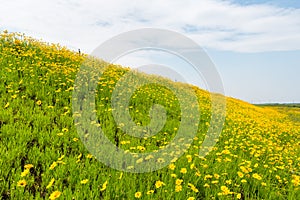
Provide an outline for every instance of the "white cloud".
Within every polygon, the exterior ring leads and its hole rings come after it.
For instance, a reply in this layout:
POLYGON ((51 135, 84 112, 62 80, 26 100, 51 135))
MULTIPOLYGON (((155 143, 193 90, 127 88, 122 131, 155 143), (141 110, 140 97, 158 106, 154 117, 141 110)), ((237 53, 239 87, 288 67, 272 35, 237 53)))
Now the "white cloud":
POLYGON ((69 0, 65 1, 57 0, 48 1, 32 0, 24 1, 16 0, 2 2, 0 10, 0 25, 1 29, 7 29, 24 32, 35 37, 42 38, 46 41, 57 42, 70 47, 83 49, 87 52, 91 52, 95 48, 104 41, 117 34, 134 29, 148 27, 165 28, 185 34, 193 39, 202 46, 222 50, 229 50, 241 52, 253 52, 287 50, 300 50, 300 9, 280 8, 268 5, 259 5, 243 6, 231 3, 227 1, 214 1, 210 0, 194 1, 179 1, 171 0, 161 1, 157 0, 149 1, 126 0, 114 1, 94 0, 90 1, 86 0, 74 1, 69 0))

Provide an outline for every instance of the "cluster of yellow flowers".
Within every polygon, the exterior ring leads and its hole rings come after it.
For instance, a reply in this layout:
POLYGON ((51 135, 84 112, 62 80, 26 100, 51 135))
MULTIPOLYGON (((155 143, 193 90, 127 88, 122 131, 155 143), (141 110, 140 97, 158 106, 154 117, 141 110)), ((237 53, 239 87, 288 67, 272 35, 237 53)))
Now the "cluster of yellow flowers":
MULTIPOLYGON (((0 100, 1 111, 4 117, 16 112, 19 116, 8 120, 0 119, 1 124, 28 119, 28 126, 38 129, 36 138, 43 136, 44 140, 35 146, 36 152, 45 151, 45 162, 39 169, 43 169, 43 183, 38 182, 34 162, 18 168, 20 175, 16 185, 21 190, 29 191, 31 187, 45 191, 50 199, 55 199, 60 197, 67 198, 76 190, 95 195, 100 194, 102 198, 125 198, 129 199, 142 197, 157 199, 160 194, 161 198, 196 199, 208 199, 231 198, 240 199, 273 198, 275 194, 287 199, 287 194, 296 195, 300 185, 299 167, 299 156, 300 111, 296 109, 267 108, 254 106, 242 101, 227 97, 226 119, 221 136, 218 140, 217 144, 205 158, 199 156, 203 141, 210 125, 211 113, 210 93, 193 86, 181 83, 173 83, 178 90, 193 89, 199 101, 190 105, 179 105, 178 99, 171 90, 159 85, 160 81, 169 81, 164 79, 150 77, 144 74, 139 75, 144 79, 159 79, 156 84, 146 85, 133 92, 128 110, 134 122, 141 127, 150 123, 149 111, 153 104, 162 104, 166 109, 168 116, 165 126, 157 135, 151 135, 147 129, 143 130, 144 138, 136 138, 125 134, 121 131, 126 123, 115 124, 113 117, 110 98, 117 83, 128 70, 114 65, 106 64, 98 85, 94 111, 99 119, 89 122, 97 127, 101 126, 109 139, 122 149, 133 157, 136 165, 155 159, 156 163, 161 164, 167 163, 167 158, 157 158, 151 154, 144 158, 139 157, 139 153, 157 152, 169 145, 176 148, 166 156, 172 158, 170 164, 165 168, 152 174, 142 174, 138 176, 116 172, 100 165, 93 156, 85 151, 73 125, 73 118, 80 117, 81 113, 72 113, 71 97, 74 86, 75 75, 86 56, 57 45, 49 45, 20 34, 11 34, 5 31, 1 36, 0 49, 1 75, 6 78, 2 85, 1 90, 6 96, 0 100), (197 134, 194 138, 186 138, 173 139, 179 129, 182 118, 180 109, 184 109, 195 106, 198 102, 201 116, 197 134), (26 102, 30 110, 26 113, 18 112, 21 105, 26 102), (38 117, 41 121, 30 121, 30 115, 40 110, 38 117), (72 174, 71 170, 78 172, 78 177, 65 178, 65 174, 72 174), (147 185, 138 189, 129 185, 142 182, 147 185), (108 174, 104 179, 91 180, 99 174, 108 174), (252 194, 252 190, 258 190, 260 196, 252 194), (52 144, 51 148, 47 149, 45 144, 52 144), (78 170, 85 172, 81 175, 78 170), (92 188, 92 184, 98 185, 92 188), (183 156, 178 158, 183 152, 183 156)), ((105 63, 99 61, 87 60, 93 64, 105 63)), ((134 169, 134 166, 127 166, 127 169, 134 169)))

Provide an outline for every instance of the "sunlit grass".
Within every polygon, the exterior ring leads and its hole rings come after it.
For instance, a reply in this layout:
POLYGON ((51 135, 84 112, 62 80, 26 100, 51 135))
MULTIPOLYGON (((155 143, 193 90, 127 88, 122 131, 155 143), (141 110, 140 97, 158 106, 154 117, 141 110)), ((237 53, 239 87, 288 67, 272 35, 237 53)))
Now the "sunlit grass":
MULTIPOLYGON (((283 110, 257 107, 235 99, 227 98, 227 112, 225 125, 218 143, 207 157, 201 158, 198 153, 210 122, 210 96, 208 92, 195 87, 175 82, 177 88, 191 87, 197 94, 201 115, 197 134, 187 152, 177 161, 158 171, 150 173, 133 174, 114 170, 97 161, 85 148, 76 131, 72 110, 72 94, 76 74, 86 55, 80 55, 58 45, 46 44, 21 35, 2 32, 0 42, 0 150, 1 154, 0 165, 0 194, 3 199, 40 199, 44 198, 81 199, 226 199, 300 199, 299 189, 300 181, 300 124, 295 119, 300 119, 298 110, 283 110)), ((145 125, 150 122, 149 109, 155 103, 163 105, 167 112, 167 123, 157 135, 138 139, 124 134, 114 122, 111 107, 110 98, 116 83, 128 69, 105 63, 108 67, 99 81, 96 103, 98 119, 106 135, 114 144, 133 153, 153 152, 172 142, 180 122, 180 111, 177 98, 170 90, 157 84, 147 85, 134 92, 131 101, 130 113, 135 123, 145 125)), ((154 78, 140 73, 143 78, 154 78)), ((167 80, 155 77, 161 81, 167 80)))

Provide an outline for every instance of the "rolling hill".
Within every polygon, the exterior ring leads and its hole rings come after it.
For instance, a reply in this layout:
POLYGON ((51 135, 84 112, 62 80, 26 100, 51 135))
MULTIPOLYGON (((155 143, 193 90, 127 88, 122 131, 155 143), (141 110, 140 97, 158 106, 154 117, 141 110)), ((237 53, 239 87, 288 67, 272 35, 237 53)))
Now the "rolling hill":
MULTIPOLYGON (((211 96, 209 92, 188 84, 178 83, 156 76, 133 72, 133 77, 137 77, 146 83, 131 94, 127 111, 141 134, 140 137, 134 137, 125 133, 124 128, 128 123, 117 123, 114 113, 113 92, 122 78, 130 69, 110 64, 100 60, 86 59, 90 56, 71 51, 57 44, 50 44, 31 38, 19 33, 10 33, 6 31, 1 33, 0 42, 0 166, 0 195, 1 199, 146 199, 300 199, 300 123, 298 110, 283 111, 272 107, 259 107, 240 100, 226 97, 226 117, 221 134, 216 144, 207 156, 199 156, 205 136, 210 127, 211 113, 211 96), (98 161, 98 157, 86 149, 85 137, 92 133, 80 135, 76 126, 77 119, 82 113, 73 111, 80 108, 74 106, 74 99, 85 103, 85 98, 81 98, 82 93, 78 90, 74 98, 75 85, 84 86, 86 82, 76 81, 78 70, 88 60, 101 69, 101 78, 97 79, 97 88, 92 110, 96 118, 90 121, 87 115, 86 122, 96 128, 100 126, 109 141, 132 158, 133 165, 126 165, 127 172, 114 169, 98 161), (137 173, 130 173, 142 163, 154 163, 167 166, 153 172, 137 173), (188 95, 192 90, 198 99, 194 104, 181 104, 179 98, 168 86, 188 95), (179 128, 184 121, 183 111, 191 109, 201 113, 194 124, 193 112, 182 129, 179 128), (151 112, 152 106, 158 104, 164 107, 166 118, 151 112), (169 145, 174 149, 162 158, 157 158, 151 154, 167 148, 169 145), (158 118, 151 130, 144 127, 150 124, 153 118, 158 118), (177 138, 177 132, 183 130, 183 138, 177 138), (197 130, 192 136, 190 130, 197 130), (160 121, 166 121, 161 126, 160 121), (142 157, 146 152, 148 157, 142 157), (183 155, 177 159, 176 155, 183 155)), ((107 154, 107 162, 114 162, 109 153, 113 149, 102 147, 107 154)))

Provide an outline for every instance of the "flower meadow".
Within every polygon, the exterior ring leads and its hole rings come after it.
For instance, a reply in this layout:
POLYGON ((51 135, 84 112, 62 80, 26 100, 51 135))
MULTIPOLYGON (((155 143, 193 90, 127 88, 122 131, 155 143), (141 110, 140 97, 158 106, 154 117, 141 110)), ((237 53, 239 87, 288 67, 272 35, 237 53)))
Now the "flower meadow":
MULTIPOLYGON (((169 144, 176 146, 176 151, 170 153, 170 157, 183 154, 179 159, 174 159, 163 168, 154 172, 142 173, 133 173, 115 170, 98 161, 86 148, 77 132, 73 119, 80 114, 72 112, 72 95, 77 72, 88 55, 78 53, 56 44, 49 44, 18 33, 3 31, 0 37, 0 167, 0 199, 7 199, 181 199, 193 200, 200 199, 300 199, 300 113, 299 108, 258 107, 236 99, 226 97, 226 118, 222 132, 216 144, 206 157, 199 156, 199 151, 210 124, 211 114, 211 100, 208 92, 194 86, 182 83, 174 83, 166 79, 137 72, 136 74, 146 80, 157 80, 157 84, 147 84, 133 92, 130 101, 129 111, 133 121, 140 126, 150 124, 149 110, 153 104, 160 104, 165 108, 167 117, 164 127, 155 135, 147 135, 147 129, 142 139, 125 134, 115 121, 112 112, 111 98, 114 88, 123 75, 131 69, 99 61, 105 68, 98 83, 95 105, 98 122, 90 121, 96 126, 100 125, 107 138, 118 147, 123 149, 135 158, 137 165, 144 161, 138 155, 142 153, 150 153, 146 159, 152 160, 151 152, 159 151, 169 144), (167 82, 180 90, 191 89, 197 94, 200 115, 196 136, 188 141, 184 139, 172 142, 180 125, 181 116, 178 99, 171 90, 158 83, 167 82)), ((160 163, 167 161, 159 157, 155 162, 160 163)))

